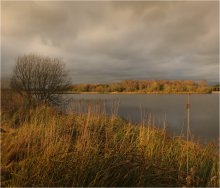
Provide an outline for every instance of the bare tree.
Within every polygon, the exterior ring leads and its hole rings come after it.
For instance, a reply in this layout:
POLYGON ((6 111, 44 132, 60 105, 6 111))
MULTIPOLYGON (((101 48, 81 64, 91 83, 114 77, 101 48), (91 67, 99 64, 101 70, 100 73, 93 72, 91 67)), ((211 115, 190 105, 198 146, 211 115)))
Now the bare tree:
POLYGON ((69 84, 68 76, 64 68, 64 64, 60 59, 54 58, 44 57, 32 54, 30 55, 25 55, 17 58, 17 60, 13 75, 11 81, 11 87, 27 97, 30 103, 34 99, 36 99, 44 102, 48 102, 57 103, 59 98, 59 92, 61 92, 68 88, 69 84))

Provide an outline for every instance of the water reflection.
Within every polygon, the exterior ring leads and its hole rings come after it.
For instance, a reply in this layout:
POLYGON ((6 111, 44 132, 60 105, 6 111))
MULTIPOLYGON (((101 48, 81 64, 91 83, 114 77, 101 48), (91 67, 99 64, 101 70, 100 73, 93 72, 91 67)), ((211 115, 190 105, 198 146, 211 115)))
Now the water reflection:
MULTIPOLYGON (((72 99, 75 103, 74 108, 75 111, 84 111, 87 109, 86 104, 91 106, 95 104, 97 112, 101 112, 110 114, 114 113, 118 113, 122 117, 134 123, 139 123, 145 119, 146 121, 150 117, 156 126, 160 127, 164 125, 164 120, 166 120, 168 129, 172 134, 176 135, 180 135, 186 132, 186 126, 187 118, 186 105, 187 95, 155 95, 133 94, 75 94, 73 95, 68 95, 67 97, 72 99)), ((190 95, 190 101, 191 105, 190 114, 190 119, 191 131, 195 138, 199 138, 204 142, 219 138, 219 95, 215 94, 204 94, 202 95, 190 95)))

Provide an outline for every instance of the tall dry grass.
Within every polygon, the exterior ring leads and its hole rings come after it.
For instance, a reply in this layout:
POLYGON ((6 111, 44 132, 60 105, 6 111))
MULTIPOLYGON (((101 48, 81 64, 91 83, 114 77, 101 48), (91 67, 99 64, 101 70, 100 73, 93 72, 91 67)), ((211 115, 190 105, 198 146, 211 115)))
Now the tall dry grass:
POLYGON ((158 129, 151 126, 151 121, 147 121, 147 125, 143 123, 139 126, 135 126, 121 119, 114 114, 108 117, 105 113, 97 113, 90 105, 85 113, 71 113, 64 114, 46 105, 41 105, 30 108, 18 109, 12 112, 2 110, 1 123, 4 127, 5 132, 1 134, 1 186, 55 186, 103 186, 109 186, 113 187, 120 186, 213 186, 219 186, 219 165, 217 148, 217 144, 202 145, 190 141, 188 150, 189 154, 189 165, 190 171, 188 176, 186 170, 187 148, 187 144, 185 140, 168 136, 166 129, 158 129))

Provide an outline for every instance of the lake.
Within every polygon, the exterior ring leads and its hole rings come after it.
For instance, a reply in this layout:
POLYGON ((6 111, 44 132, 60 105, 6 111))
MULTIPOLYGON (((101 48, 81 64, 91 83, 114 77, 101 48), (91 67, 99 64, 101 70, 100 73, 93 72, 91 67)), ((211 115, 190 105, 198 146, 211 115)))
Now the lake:
MULTIPOLYGON (((106 101, 107 113, 111 113, 112 104, 114 101, 117 110, 118 115, 125 119, 130 121, 134 123, 139 123, 144 120, 150 118, 153 123, 158 127, 163 127, 165 119, 167 123, 166 123, 168 131, 174 135, 179 136, 186 133, 187 119, 187 111, 186 109, 187 95, 179 95, 165 94, 157 95, 135 94, 70 94, 67 96, 75 101, 98 101, 106 101)), ((203 142, 207 142, 219 138, 219 94, 191 94, 190 97, 190 127, 191 133, 195 139, 201 140, 203 142)))

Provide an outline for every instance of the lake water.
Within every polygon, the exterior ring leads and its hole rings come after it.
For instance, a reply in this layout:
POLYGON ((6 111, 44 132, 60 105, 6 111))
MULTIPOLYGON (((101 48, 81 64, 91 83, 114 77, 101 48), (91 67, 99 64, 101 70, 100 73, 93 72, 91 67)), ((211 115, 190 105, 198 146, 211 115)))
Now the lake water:
MULTIPOLYGON (((107 101, 106 105, 108 108, 108 113, 110 113, 111 106, 114 101, 118 106, 118 115, 134 123, 138 123, 145 119, 151 118, 151 122, 154 121, 157 127, 162 127, 165 119, 166 119, 168 131, 174 135, 179 136, 186 133, 187 119, 187 111, 186 109, 187 95, 156 95, 134 94, 72 94, 67 96, 75 101, 93 101, 100 100, 107 101)), ((200 95, 194 94, 190 96, 190 127, 191 133, 195 139, 199 139, 203 142, 211 141, 219 138, 219 94, 204 94, 200 95)))

